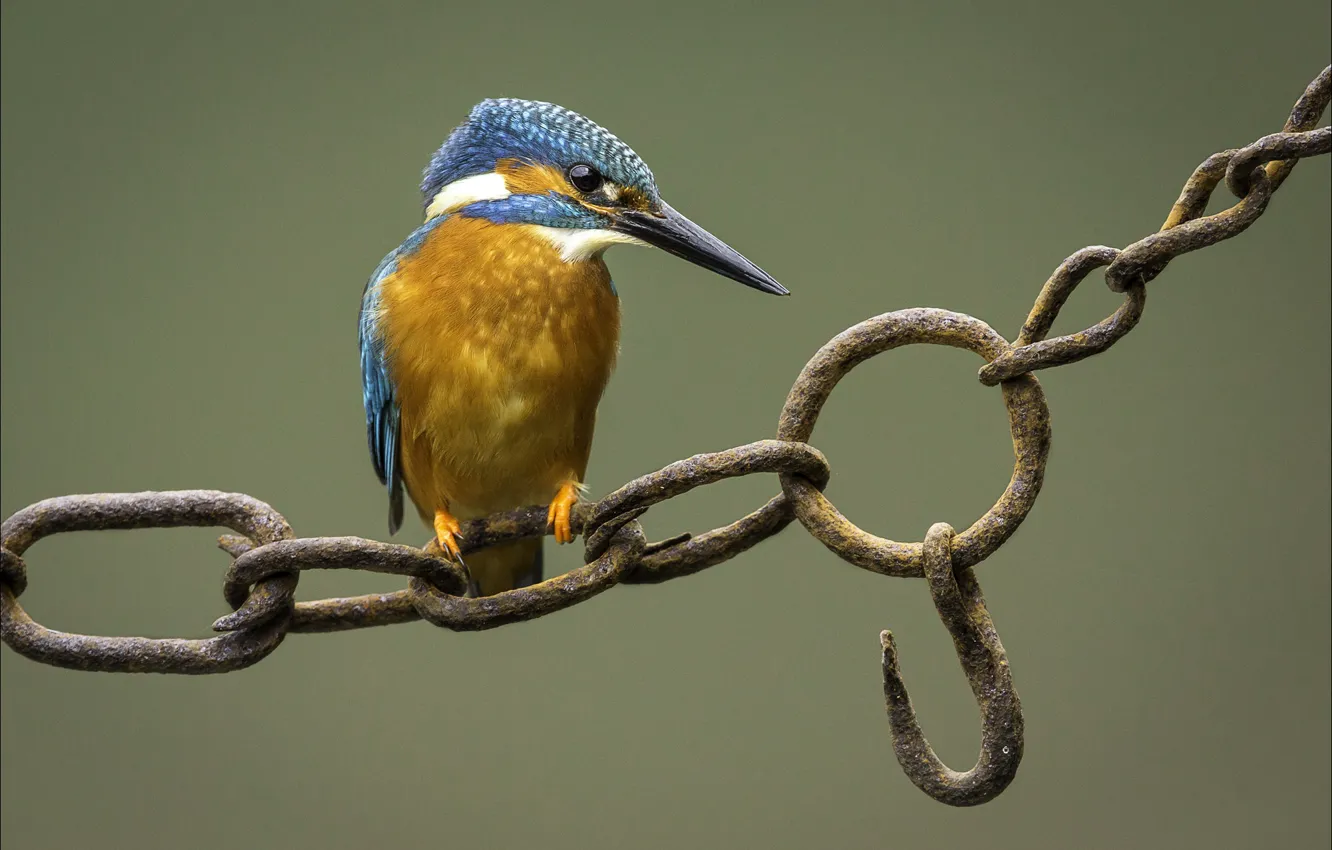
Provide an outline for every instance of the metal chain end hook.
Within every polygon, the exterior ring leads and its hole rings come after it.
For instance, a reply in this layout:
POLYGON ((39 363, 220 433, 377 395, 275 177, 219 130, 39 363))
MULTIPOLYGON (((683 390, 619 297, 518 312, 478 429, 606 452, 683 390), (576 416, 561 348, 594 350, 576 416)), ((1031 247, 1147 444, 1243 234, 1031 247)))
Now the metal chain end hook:
POLYGON ((954 573, 951 551, 954 529, 945 523, 933 524, 924 541, 924 569, 933 600, 943 623, 952 636, 957 654, 982 713, 982 748, 976 765, 966 773, 952 770, 939 759, 923 733, 901 675, 896 643, 890 630, 881 633, 884 692, 896 756, 905 773, 918 788, 937 801, 958 807, 981 805, 1002 793, 1015 777, 1023 752, 1024 722, 1019 698, 1013 684, 1007 658, 971 568, 954 573))

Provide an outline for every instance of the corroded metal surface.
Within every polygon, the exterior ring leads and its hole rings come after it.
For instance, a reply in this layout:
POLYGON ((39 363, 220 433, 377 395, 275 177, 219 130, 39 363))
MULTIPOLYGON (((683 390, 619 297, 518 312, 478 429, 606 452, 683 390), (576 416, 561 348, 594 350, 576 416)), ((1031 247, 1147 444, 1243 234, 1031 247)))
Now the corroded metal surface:
POLYGON ((246 495, 197 490, 165 493, 101 494, 62 497, 38 502, 7 518, 0 529, 5 569, 0 586, 0 612, 4 643, 33 660, 66 668, 110 672, 169 672, 190 674, 228 672, 254 664, 274 650, 286 634, 297 580, 294 572, 267 576, 253 585, 249 595, 255 605, 272 613, 252 629, 199 640, 85 636, 50 630, 33 621, 16 601, 27 581, 13 582, 9 578, 26 574, 22 555, 36 542, 52 534, 88 530, 223 526, 240 533, 261 547, 287 542, 293 532, 283 517, 266 504, 246 495))
MULTIPOLYGON (((906 345, 922 343, 969 349, 990 362, 1010 349, 1007 342, 989 326, 973 317, 938 309, 918 308, 885 314, 858 324, 829 341, 807 364, 788 397, 778 427, 778 439, 804 442, 811 436, 820 411, 838 381, 856 365, 873 356, 906 345)), ((993 507, 957 538, 953 557, 959 568, 978 564, 1000 547, 1017 529, 1034 504, 1041 487, 1050 443, 1050 416, 1042 390, 1033 376, 1021 375, 1004 382, 1001 391, 1008 413, 1016 460, 1010 483, 993 507)), ((797 517, 809 532, 846 561, 882 575, 923 577, 922 543, 900 543, 872 535, 847 520, 813 484, 793 473, 780 475, 784 493, 794 504, 797 517)))
POLYGON ((420 577, 412 579, 410 589, 412 601, 421 617, 438 626, 457 631, 479 631, 534 618, 558 611, 602 593, 618 583, 626 567, 641 555, 645 544, 641 528, 635 518, 638 514, 631 512, 616 516, 601 528, 610 528, 605 545, 595 547, 604 550, 580 568, 530 586, 479 598, 472 598, 446 593, 420 577))
POLYGON ((923 545, 924 571, 936 609, 953 639, 955 650, 982 714, 981 753, 975 766, 964 773, 950 769, 939 759, 924 736, 901 676, 895 638, 889 630, 881 633, 884 692, 896 757, 910 780, 935 800, 957 806, 973 806, 989 801, 1003 791, 1015 777, 1023 753, 1024 719, 1005 653, 971 568, 958 569, 953 556, 954 530, 943 522, 930 527, 923 545))
POLYGON ((991 386, 1029 372, 1075 362, 1106 350, 1135 327, 1145 307, 1146 285, 1138 282, 1128 287, 1124 304, 1107 319, 1080 332, 1051 339, 1045 339, 1062 307, 1079 283, 1094 269, 1112 264, 1122 252, 1103 246, 1091 246, 1076 253, 1062 262, 1043 287, 1013 347, 980 369, 981 383, 991 386))
MULTIPOLYGON (((941 763, 922 734, 901 677, 893 634, 882 632, 884 689, 897 758, 912 781, 934 799, 953 805, 975 805, 993 798, 1011 783, 1022 755, 1024 719, 1005 655, 972 570, 1014 534, 1040 493, 1050 444, 1050 414, 1034 371, 1065 365, 1107 350, 1136 326, 1145 308, 1146 287, 1174 258, 1233 237, 1257 220, 1298 160, 1332 150, 1332 129, 1315 127, 1332 98, 1332 66, 1313 81, 1294 106, 1283 131, 1208 157, 1191 175, 1160 230, 1122 249, 1094 245, 1073 253, 1048 278, 1015 342, 1011 344, 982 320, 939 309, 903 310, 869 319, 836 336, 809 360, 787 398, 775 438, 689 458, 633 480, 602 499, 576 507, 572 527, 585 538, 584 566, 530 587, 481 598, 467 597, 467 576, 432 543, 420 549, 350 537, 296 539, 283 516, 247 495, 202 491, 71 496, 45 500, 13 514, 0 527, 0 630, 5 644, 30 659, 66 668, 109 672, 216 673, 239 669, 265 658, 290 632, 315 633, 383 626, 423 619, 449 630, 481 630, 555 613, 623 583, 656 583, 692 574, 730 559, 798 521, 828 548, 850 563, 884 575, 925 578, 982 712, 982 748, 976 767, 962 774, 941 763), (860 362, 899 346, 924 343, 967 348, 984 358, 980 383, 1000 386, 1016 454, 1012 478, 992 509, 959 534, 943 523, 933 526, 923 542, 899 544, 852 525, 823 494, 831 474, 825 457, 808 443, 823 405, 840 379, 860 362), (33 621, 17 602, 30 581, 23 555, 43 537, 62 532, 213 525, 233 530, 218 543, 234 560, 223 581, 223 597, 233 610, 212 625, 221 635, 201 640, 86 636, 50 630, 33 621), (653 505, 718 480, 757 473, 778 474, 782 492, 746 517, 712 530, 647 544, 637 519, 653 505), (350 569, 409 577, 408 588, 382 594, 299 602, 294 597, 300 573, 312 569, 350 569), (1116 313, 1081 332, 1046 339, 1063 305, 1082 281, 1100 267, 1109 288, 1126 296, 1116 313), (1215 215, 1203 216, 1213 191, 1223 183, 1240 201, 1215 215)), ((546 506, 533 506, 463 523, 462 554, 546 532, 546 506)))

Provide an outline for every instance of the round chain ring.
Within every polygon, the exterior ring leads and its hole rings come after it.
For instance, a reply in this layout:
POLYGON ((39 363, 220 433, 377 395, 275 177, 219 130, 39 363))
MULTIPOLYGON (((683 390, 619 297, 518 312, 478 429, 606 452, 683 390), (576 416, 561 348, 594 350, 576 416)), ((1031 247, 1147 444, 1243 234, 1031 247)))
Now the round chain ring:
MULTIPOLYGON (((862 322, 833 338, 810 360, 792 388, 782 412, 776 437, 781 440, 808 442, 822 408, 837 383, 855 366, 878 354, 909 344, 945 345, 974 351, 989 363, 1011 349, 1007 341, 986 323, 965 314, 930 308, 916 308, 884 314, 862 322)), ((1050 442, 1049 410, 1042 390, 1035 377, 1029 374, 1002 382, 1001 388, 1009 419, 1016 460, 1009 486, 990 510, 953 540, 954 569, 962 570, 983 561, 1014 533, 1033 505, 1041 488, 1050 442)), ((779 476, 784 493, 794 504, 797 518, 817 540, 848 562, 877 573, 903 577, 923 577, 923 543, 899 543, 868 533, 846 519, 814 485, 793 474, 779 476)))

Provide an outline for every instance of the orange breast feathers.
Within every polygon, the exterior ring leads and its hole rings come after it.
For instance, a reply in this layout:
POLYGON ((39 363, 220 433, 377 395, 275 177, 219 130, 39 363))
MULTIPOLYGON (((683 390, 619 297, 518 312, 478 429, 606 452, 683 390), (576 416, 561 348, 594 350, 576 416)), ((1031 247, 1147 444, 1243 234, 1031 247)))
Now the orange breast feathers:
POLYGON ((565 481, 583 482, 591 447, 597 406, 614 367, 618 346, 620 308, 605 265, 599 257, 565 263, 556 248, 537 231, 523 225, 497 225, 485 220, 452 216, 433 229, 417 253, 401 262, 396 272, 382 284, 380 321, 401 413, 401 456, 404 482, 426 525, 440 508, 463 520, 531 504, 549 503, 565 481))

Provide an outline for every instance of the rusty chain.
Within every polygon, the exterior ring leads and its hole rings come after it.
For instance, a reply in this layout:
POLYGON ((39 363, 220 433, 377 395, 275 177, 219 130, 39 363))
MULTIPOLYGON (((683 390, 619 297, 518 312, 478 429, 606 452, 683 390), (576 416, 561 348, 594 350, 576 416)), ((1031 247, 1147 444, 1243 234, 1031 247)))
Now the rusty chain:
MULTIPOLYGON (((288 634, 349 630, 419 620, 456 631, 481 630, 551 614, 621 584, 664 582, 729 560, 798 521, 819 541, 847 562, 883 575, 925 578, 982 712, 982 755, 968 773, 952 771, 937 758, 921 730, 900 674, 896 644, 890 632, 881 633, 884 690, 896 756, 912 782, 937 801, 960 806, 982 804, 1002 792, 1016 775, 1023 748, 1023 717, 1004 651, 971 568, 996 551, 1022 524, 1041 488, 1050 442, 1049 409, 1033 372, 1082 360, 1109 348, 1135 327, 1144 310, 1146 287, 1174 258, 1240 234, 1258 218, 1298 160, 1332 150, 1332 127, 1315 128, 1332 96, 1332 66, 1316 77, 1296 103, 1282 132, 1209 156, 1192 174, 1161 229, 1123 249, 1089 246, 1065 259, 1045 283, 1014 344, 974 317, 938 309, 908 309, 877 316, 840 333, 815 354, 795 381, 781 414, 776 438, 686 459, 634 480, 575 511, 574 528, 584 536, 584 566, 533 586, 476 599, 466 595, 466 576, 431 543, 423 549, 350 537, 297 538, 280 513, 248 495, 203 490, 68 496, 40 501, 8 517, 0 530, 0 627, 5 645, 32 660, 74 670, 200 674, 238 670, 266 658, 288 634), (1009 485, 989 511, 961 533, 942 523, 932 526, 923 543, 900 543, 875 536, 848 521, 823 494, 831 472, 823 455, 808 443, 822 407, 840 379, 855 365, 895 347, 923 343, 969 349, 986 361, 978 376, 984 386, 1000 385, 1017 459, 1009 485), (28 584, 24 554, 36 541, 59 532, 183 526, 230 528, 218 544, 234 558, 223 582, 223 597, 233 610, 212 624, 219 636, 195 640, 89 636, 50 630, 32 620, 17 602, 28 584), (715 481, 758 473, 777 473, 782 492, 748 516, 709 532, 647 543, 637 519, 653 505, 715 481), (299 602, 294 597, 301 570, 352 569, 408 576, 409 587, 390 593, 299 602), (1126 296, 1123 305, 1109 318, 1076 334, 1046 338, 1062 306, 1086 275, 1103 266, 1106 285, 1126 296), (1215 215, 1203 216, 1212 192, 1224 181, 1239 203, 1215 215)), ((463 553, 546 532, 546 507, 533 506, 462 524, 463 553)))

